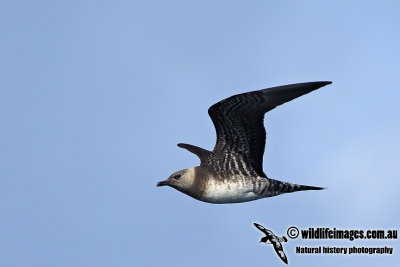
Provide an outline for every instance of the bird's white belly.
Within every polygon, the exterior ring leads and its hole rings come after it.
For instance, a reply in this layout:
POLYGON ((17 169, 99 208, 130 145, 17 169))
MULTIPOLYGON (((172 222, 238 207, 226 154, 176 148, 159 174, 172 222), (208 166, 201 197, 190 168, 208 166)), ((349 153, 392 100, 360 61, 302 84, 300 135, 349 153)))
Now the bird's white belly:
POLYGON ((214 180, 207 183, 207 188, 204 192, 200 200, 212 203, 234 203, 250 201, 258 199, 262 197, 254 193, 252 183, 247 183, 240 181, 233 182, 231 181, 218 181, 214 180))

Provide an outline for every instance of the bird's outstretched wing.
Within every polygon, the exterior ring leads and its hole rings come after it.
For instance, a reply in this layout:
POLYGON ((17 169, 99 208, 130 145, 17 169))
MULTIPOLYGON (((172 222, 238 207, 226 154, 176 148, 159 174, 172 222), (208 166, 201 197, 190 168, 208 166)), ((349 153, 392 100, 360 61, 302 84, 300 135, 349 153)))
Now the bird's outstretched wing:
POLYGON ((219 102, 211 106, 208 111, 216 129, 217 139, 214 149, 207 159, 206 165, 213 167, 213 169, 222 174, 233 172, 247 176, 259 176, 266 177, 263 171, 262 162, 265 146, 266 131, 263 124, 264 114, 279 105, 331 83, 332 82, 309 82, 276 87, 235 95, 219 102))
POLYGON ((279 242, 279 246, 278 243, 275 243, 274 246, 274 248, 276 252, 281 259, 281 260, 287 264, 288 264, 288 260, 287 257, 284 252, 283 249, 282 245, 279 242))
POLYGON ((255 227, 257 228, 265 234, 268 235, 272 235, 270 234, 274 235, 273 234, 269 229, 267 229, 261 225, 257 223, 254 223, 255 227))
POLYGON ((200 158, 201 164, 203 164, 208 158, 211 153, 212 152, 205 149, 192 145, 188 144, 180 143, 176 145, 179 146, 177 147, 183 148, 195 154, 200 158))

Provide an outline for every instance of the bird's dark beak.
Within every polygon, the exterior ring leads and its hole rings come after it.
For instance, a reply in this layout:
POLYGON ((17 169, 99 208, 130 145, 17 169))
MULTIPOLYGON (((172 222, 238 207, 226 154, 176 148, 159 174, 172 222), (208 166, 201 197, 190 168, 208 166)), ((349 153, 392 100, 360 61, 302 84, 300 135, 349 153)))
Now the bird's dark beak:
POLYGON ((169 184, 168 183, 166 179, 165 181, 161 181, 157 183, 157 187, 161 186, 165 186, 169 184))

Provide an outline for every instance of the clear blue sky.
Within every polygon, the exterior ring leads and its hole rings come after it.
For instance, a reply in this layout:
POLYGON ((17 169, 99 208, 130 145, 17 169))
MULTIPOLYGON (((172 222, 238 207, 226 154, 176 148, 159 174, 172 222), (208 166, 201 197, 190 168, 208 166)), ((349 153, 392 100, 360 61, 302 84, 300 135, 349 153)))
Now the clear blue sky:
MULTIPOLYGON (((293 225, 303 228, 323 226, 350 229, 400 229, 399 203, 400 97, 400 3, 396 1, 173 1, 2 1, 0 5, 0 143, 0 266, 283 266, 270 246, 257 244, 262 235, 251 223, 257 221, 281 236, 293 225), (199 202, 170 188, 156 188, 156 183, 167 178, 174 171, 200 164, 195 156, 177 147, 176 143, 185 142, 212 150, 215 140, 215 131, 207 113, 208 107, 220 100, 237 93, 285 84, 330 79, 333 84, 277 108, 266 115, 267 142, 264 164, 265 173, 271 178, 303 184, 327 187, 325 191, 301 192, 236 205, 215 205, 199 202)), ((290 240, 283 245, 291 266, 394 266, 400 260, 399 241, 314 241, 290 240), (297 245, 364 246, 389 246, 395 248, 395 255, 312 256, 295 255, 297 245)))

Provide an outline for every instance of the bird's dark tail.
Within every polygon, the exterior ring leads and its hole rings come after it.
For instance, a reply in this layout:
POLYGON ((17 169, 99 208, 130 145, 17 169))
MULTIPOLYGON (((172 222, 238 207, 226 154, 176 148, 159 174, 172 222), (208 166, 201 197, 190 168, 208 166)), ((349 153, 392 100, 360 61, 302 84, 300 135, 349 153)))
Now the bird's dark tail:
POLYGON ((274 196, 286 193, 309 190, 322 190, 326 188, 311 186, 294 184, 271 179, 269 179, 270 183, 268 191, 270 191, 271 196, 274 196))
POLYGON ((292 184, 293 188, 293 191, 289 191, 292 192, 298 191, 311 190, 322 190, 326 188, 320 187, 319 187, 303 185, 292 184))

